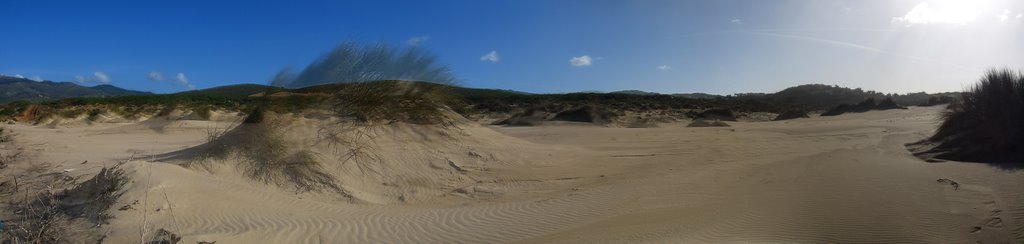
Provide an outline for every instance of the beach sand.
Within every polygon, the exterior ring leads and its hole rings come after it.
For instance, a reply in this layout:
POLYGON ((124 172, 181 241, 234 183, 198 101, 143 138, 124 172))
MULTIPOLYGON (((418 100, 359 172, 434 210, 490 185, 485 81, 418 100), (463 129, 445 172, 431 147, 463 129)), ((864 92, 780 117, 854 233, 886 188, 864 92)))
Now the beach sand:
MULTIPOLYGON (((655 128, 611 128, 579 123, 558 123, 532 127, 486 126, 464 121, 452 128, 396 124, 373 130, 373 149, 356 163, 339 159, 344 154, 311 142, 294 145, 313 149, 346 193, 308 192, 252 181, 224 162, 210 169, 187 168, 157 157, 205 143, 210 132, 233 126, 228 120, 77 124, 50 126, 10 125, 29 158, 11 168, 25 171, 31 164, 46 165, 47 170, 85 178, 116 162, 131 159, 123 167, 132 178, 114 209, 110 225, 101 226, 109 243, 139 242, 162 228, 183 236, 184 244, 210 240, 219 243, 594 243, 651 242, 686 243, 728 242, 869 243, 923 242, 928 243, 1024 243, 1024 172, 996 168, 987 164, 954 162, 931 163, 912 156, 903 145, 929 136, 936 127, 942 108, 915 108, 769 122, 729 122, 731 127, 688 128, 684 122, 663 124, 655 128), (956 188, 938 179, 949 179, 960 183, 956 188)), ((314 134, 318 119, 299 119, 288 123, 289 139, 301 142, 314 134)))

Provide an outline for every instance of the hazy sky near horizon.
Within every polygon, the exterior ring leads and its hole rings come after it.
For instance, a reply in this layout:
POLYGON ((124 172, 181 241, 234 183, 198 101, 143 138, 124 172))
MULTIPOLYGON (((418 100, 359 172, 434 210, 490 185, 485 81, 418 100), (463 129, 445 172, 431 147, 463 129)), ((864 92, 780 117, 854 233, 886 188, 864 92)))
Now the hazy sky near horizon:
POLYGON ((539 93, 638 89, 665 93, 696 92, 727 94, 742 92, 772 92, 798 84, 823 83, 888 92, 956 91, 976 81, 987 68, 1024 69, 1024 0, 892 0, 678 1, 674 0, 616 1, 497 0, 493 1, 239 1, 235 2, 189 1, 12 1, 0 2, 0 29, 6 34, 0 40, 0 74, 91 85, 107 83, 126 88, 164 93, 239 83, 265 83, 284 67, 302 68, 343 41, 384 42, 399 46, 413 45, 427 49, 453 70, 463 86, 520 90, 539 93))

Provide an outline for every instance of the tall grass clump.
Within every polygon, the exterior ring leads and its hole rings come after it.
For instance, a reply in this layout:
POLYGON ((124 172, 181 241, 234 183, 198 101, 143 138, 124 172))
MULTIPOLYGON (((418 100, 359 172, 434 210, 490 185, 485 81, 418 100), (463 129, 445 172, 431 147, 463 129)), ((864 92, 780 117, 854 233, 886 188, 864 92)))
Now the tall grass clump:
POLYGON ((355 119, 360 122, 403 122, 417 124, 436 124, 444 122, 443 117, 446 102, 449 98, 446 87, 442 86, 392 80, 385 81, 363 82, 346 85, 339 89, 332 97, 330 106, 338 117, 355 119))
POLYGON ((271 85, 275 87, 304 87, 330 85, 330 89, 322 89, 329 93, 331 98, 326 102, 339 117, 355 119, 364 122, 402 122, 428 124, 441 122, 442 112, 449 97, 448 85, 454 84, 457 80, 447 67, 438 63, 436 56, 416 47, 400 49, 386 44, 361 45, 354 42, 345 42, 315 61, 298 73, 293 74, 286 70, 279 73, 273 80, 271 85))
POLYGON ((325 173, 321 164, 314 153, 308 150, 295 149, 290 147, 291 143, 285 139, 285 131, 281 122, 266 118, 267 114, 261 108, 248 115, 242 124, 231 130, 222 132, 212 131, 209 136, 206 144, 193 148, 195 154, 187 165, 210 168, 212 160, 221 160, 234 159, 235 167, 245 176, 259 182, 293 187, 298 191, 314 191, 323 189, 340 190, 333 177, 325 173))
POLYGON ((422 81, 441 84, 450 84, 455 82, 455 77, 446 66, 438 64, 436 56, 416 47, 401 49, 384 43, 377 44, 361 45, 352 41, 343 43, 315 61, 298 74, 290 75, 285 71, 275 79, 275 86, 298 88, 326 84, 352 83, 388 80, 422 81))
POLYGON ((938 144, 932 151, 941 152, 937 157, 952 160, 975 161, 1019 161, 1024 158, 1024 74, 1005 69, 988 71, 977 84, 962 93, 960 99, 951 104, 948 111, 942 116, 944 120, 936 132, 929 140, 938 144))

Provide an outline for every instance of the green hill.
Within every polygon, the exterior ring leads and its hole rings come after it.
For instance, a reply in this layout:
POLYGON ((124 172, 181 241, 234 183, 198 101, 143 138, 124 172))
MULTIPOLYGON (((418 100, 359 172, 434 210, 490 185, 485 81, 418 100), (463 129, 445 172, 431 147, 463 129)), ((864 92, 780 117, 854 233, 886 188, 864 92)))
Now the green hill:
POLYGON ((204 89, 176 93, 182 95, 194 95, 219 96, 233 98, 238 98, 247 97, 254 94, 261 93, 273 88, 273 90, 278 91, 283 90, 281 88, 257 84, 239 84, 235 85, 230 85, 204 89))
POLYGON ((68 82, 36 81, 22 78, 4 76, 0 76, 0 104, 5 104, 14 101, 22 100, 35 102, 67 98, 86 97, 107 97, 137 95, 149 95, 153 93, 129 90, 120 88, 110 85, 100 85, 92 87, 86 87, 74 83, 68 82))

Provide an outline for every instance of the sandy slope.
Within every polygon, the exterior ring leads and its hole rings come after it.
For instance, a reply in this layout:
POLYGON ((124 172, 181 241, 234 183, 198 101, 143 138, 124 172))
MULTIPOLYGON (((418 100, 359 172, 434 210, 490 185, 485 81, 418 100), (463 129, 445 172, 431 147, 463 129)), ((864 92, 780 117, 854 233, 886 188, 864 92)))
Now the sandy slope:
MULTIPOLYGON (((327 149, 317 148, 351 198, 331 193, 300 192, 250 181, 225 166, 209 171, 182 168, 170 162, 148 162, 139 158, 180 150, 203 143, 209 129, 230 126, 225 122, 178 121, 158 124, 105 124, 47 127, 14 126, 20 142, 33 150, 33 163, 50 162, 54 171, 73 169, 70 174, 94 174, 101 166, 138 154, 135 160, 125 165, 134 178, 118 206, 140 201, 129 211, 113 211, 116 217, 110 226, 107 241, 114 243, 138 242, 141 231, 149 235, 158 227, 184 235, 186 243, 211 240, 220 243, 374 243, 607 242, 843 242, 1018 243, 1024 241, 1024 172, 1002 170, 979 163, 927 163, 911 156, 902 145, 922 138, 933 130, 939 108, 916 108, 776 122, 734 122, 730 128, 687 128, 681 123, 646 129, 612 128, 567 124, 532 127, 486 127, 464 124, 453 130, 398 125, 377 130, 378 173, 361 173, 350 164, 343 164, 327 149), (935 181, 945 177, 961 183, 959 189, 935 181)), ((294 139, 309 138, 312 119, 292 123, 294 139)))

